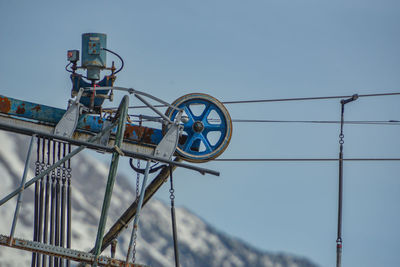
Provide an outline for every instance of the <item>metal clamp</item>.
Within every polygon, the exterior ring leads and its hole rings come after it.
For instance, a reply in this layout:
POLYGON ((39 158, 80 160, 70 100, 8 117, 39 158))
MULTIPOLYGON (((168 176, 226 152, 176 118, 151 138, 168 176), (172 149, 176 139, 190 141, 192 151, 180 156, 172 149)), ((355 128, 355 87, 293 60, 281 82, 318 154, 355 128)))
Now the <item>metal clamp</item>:
POLYGON ((61 119, 57 124, 54 130, 54 134, 60 136, 68 137, 72 137, 73 134, 77 126, 78 120, 81 113, 82 108, 81 110, 82 105, 79 102, 84 90, 85 89, 81 88, 80 89, 76 98, 75 101, 71 101, 70 104, 71 104, 66 111, 61 119))

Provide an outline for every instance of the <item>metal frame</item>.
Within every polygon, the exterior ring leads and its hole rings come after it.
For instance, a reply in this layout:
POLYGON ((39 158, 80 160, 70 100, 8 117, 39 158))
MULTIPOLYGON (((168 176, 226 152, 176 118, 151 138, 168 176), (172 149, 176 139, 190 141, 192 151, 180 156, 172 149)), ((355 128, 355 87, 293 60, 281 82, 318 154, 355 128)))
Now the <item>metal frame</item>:
POLYGON ((109 172, 105 193, 102 208, 101 217, 100 217, 98 229, 95 246, 95 254, 96 260, 92 266, 97 266, 97 259, 100 255, 101 251, 100 251, 107 219, 108 211, 110 205, 112 193, 119 161, 120 153, 118 150, 121 145, 123 138, 127 116, 129 102, 129 98, 126 94, 122 100, 118 110, 119 115, 117 132, 115 142, 115 146, 116 150, 113 152, 109 172))
POLYGON ((36 135, 32 135, 29 147, 27 154, 27 157, 24 169, 23 175, 20 186, 21 190, 19 193, 16 207, 13 220, 11 229, 10 234, 9 245, 11 245, 13 241, 14 235, 15 230, 18 219, 20 207, 22 203, 22 198, 23 192, 25 188, 25 182, 29 168, 31 156, 31 153, 34 142, 36 135))
MULTIPOLYGON (((36 124, 44 124, 53 127, 51 133, 53 133, 54 128, 64 115, 66 110, 16 99, 0 95, 0 114, 12 116, 13 120, 20 120, 20 124, 24 124, 26 122, 33 122, 36 124)), ((162 130, 135 125, 135 124, 128 123, 126 126, 126 130, 124 134, 124 143, 140 144, 142 146, 155 147, 160 142, 163 137, 162 130)), ((79 118, 73 138, 76 139, 77 133, 98 133, 102 130, 105 119, 100 116, 87 114, 83 114, 79 118)), ((116 129, 113 129, 112 133, 115 135, 116 129)))
MULTIPOLYGON (((97 140, 100 138, 100 136, 96 135, 97 139, 92 142, 90 138, 88 141, 82 141, 70 138, 53 135, 46 132, 24 127, 16 126, 11 125, 0 122, 0 130, 10 131, 27 135, 37 135, 68 142, 74 145, 85 146, 83 147, 101 151, 111 153, 115 151, 115 147, 105 146, 93 143, 97 140)), ((176 165, 176 166, 200 172, 202 174, 209 174, 217 176, 221 174, 218 172, 210 169, 198 167, 190 164, 168 160, 161 157, 153 156, 150 154, 137 152, 133 152, 126 149, 120 148, 120 151, 123 152, 125 156, 142 159, 144 160, 149 159, 160 162, 168 164, 176 165)), ((114 127, 114 123, 112 126, 106 128, 106 130, 114 127)), ((104 131, 99 134, 103 135, 108 131, 104 131)), ((0 206, 2 204, 0 200, 0 206)))
MULTIPOLYGON (((88 252, 80 251, 72 249, 59 247, 38 242, 16 238, 13 239, 10 245, 10 237, 4 235, 0 235, 0 245, 7 246, 13 248, 29 251, 62 258, 85 263, 90 264, 96 263, 100 266, 119 267, 124 265, 124 261, 104 256, 100 256, 96 258, 96 256, 88 252)), ((129 264, 128 267, 148 267, 147 265, 137 264, 129 264)))
MULTIPOLYGON (((125 262, 100 256, 103 249, 105 239, 104 232, 117 169, 120 156, 128 156, 147 160, 147 166, 139 201, 136 205, 134 226, 132 236, 134 235, 138 224, 140 211, 143 204, 151 197, 154 192, 149 196, 146 186, 151 161, 157 161, 165 163, 174 168, 181 167, 194 170, 204 174, 206 173, 219 176, 219 172, 182 163, 178 160, 173 161, 168 158, 162 157, 154 156, 154 149, 146 151, 146 153, 134 152, 127 150, 122 147, 125 136, 126 138, 127 117, 129 98, 126 94, 122 100, 117 113, 118 117, 116 121, 100 130, 95 136, 91 136, 86 142, 81 140, 85 134, 75 135, 71 137, 59 136, 52 133, 54 126, 50 125, 42 125, 30 128, 20 126, 19 124, 26 125, 32 124, 37 125, 35 121, 24 121, 17 118, 0 116, 0 129, 32 136, 26 161, 25 168, 20 187, 15 190, 0 200, 0 206, 18 194, 18 199, 9 237, 0 234, 0 245, 3 245, 47 255, 88 263, 94 266, 123 266, 141 266, 143 265, 130 264, 128 259, 131 252, 131 244, 128 250, 127 260, 125 262), (89 148, 111 153, 112 155, 106 188, 104 196, 101 216, 99 222, 98 230, 94 249, 89 253, 82 252, 71 249, 42 243, 35 241, 28 241, 20 239, 14 237, 15 228, 17 224, 22 195, 25 188, 30 186, 42 178, 80 152, 85 148, 89 148), (32 147, 36 136, 40 136, 56 140, 64 141, 79 146, 35 177, 26 182, 27 171, 29 164, 32 147), (101 137, 110 133, 117 124, 117 128, 112 146, 101 145, 96 143, 101 137)), ((17 109, 13 111, 12 106, 8 107, 9 109, 7 115, 14 115, 24 113, 30 119, 40 120, 44 114, 39 115, 27 114, 17 109)), ((8 103, 5 98, 0 96, 0 112, 4 112, 4 103, 8 103)), ((37 105, 36 112, 45 106, 37 105)), ((31 107, 25 101, 23 107, 31 107)), ((52 108, 48 108, 47 113, 55 110, 52 108)), ((168 120, 166 123, 175 124, 174 122, 168 120)), ((12 101, 9 103, 15 103, 22 103, 17 101, 12 101)), ((162 185, 160 183, 155 190, 156 190, 162 185)), ((146 104, 151 105, 146 101, 142 101, 146 104)), ((62 112, 56 112, 59 116, 62 112)), ((51 120, 54 120, 54 115, 51 120)))

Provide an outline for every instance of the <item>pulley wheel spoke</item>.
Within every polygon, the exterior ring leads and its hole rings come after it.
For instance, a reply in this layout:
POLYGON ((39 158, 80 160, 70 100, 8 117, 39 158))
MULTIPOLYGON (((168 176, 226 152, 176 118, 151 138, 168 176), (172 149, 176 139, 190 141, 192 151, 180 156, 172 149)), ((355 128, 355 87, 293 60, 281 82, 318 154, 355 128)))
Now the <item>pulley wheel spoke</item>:
MULTIPOLYGON (((177 148, 177 153, 185 160, 192 162, 205 162, 213 159, 219 156, 228 147, 232 133, 232 124, 230 116, 224 105, 214 98, 208 95, 199 93, 194 93, 183 96, 172 103, 172 105, 184 110, 184 115, 188 118, 182 124, 185 137, 185 142, 180 142, 177 148)), ((165 114, 173 121, 177 114, 177 110, 169 108, 165 114)))

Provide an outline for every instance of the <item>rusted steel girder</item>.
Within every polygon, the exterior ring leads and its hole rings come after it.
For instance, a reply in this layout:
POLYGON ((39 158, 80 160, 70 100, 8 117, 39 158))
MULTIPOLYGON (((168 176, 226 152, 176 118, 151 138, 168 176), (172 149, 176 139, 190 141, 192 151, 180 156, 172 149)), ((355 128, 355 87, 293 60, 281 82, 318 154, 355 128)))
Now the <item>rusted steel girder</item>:
MULTIPOLYGON (((66 110, 61 109, 48 106, 20 100, 0 95, 0 113, 8 115, 31 120, 41 123, 49 124, 55 126, 60 120, 66 111, 66 110)), ((127 123, 125 132, 124 133, 124 141, 140 144, 142 145, 155 146, 160 142, 163 136, 162 131, 163 130, 146 127, 136 125, 131 123, 127 123)), ((77 131, 97 133, 101 131, 104 122, 102 116, 87 114, 82 114, 79 119, 77 126, 77 131)), ((112 131, 115 135, 116 128, 112 131)))

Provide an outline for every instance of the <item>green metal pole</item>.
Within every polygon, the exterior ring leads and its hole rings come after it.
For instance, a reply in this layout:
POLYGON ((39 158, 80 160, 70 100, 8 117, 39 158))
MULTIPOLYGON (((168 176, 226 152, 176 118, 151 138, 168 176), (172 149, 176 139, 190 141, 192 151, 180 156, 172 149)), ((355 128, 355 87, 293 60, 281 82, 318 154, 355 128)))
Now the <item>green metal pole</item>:
MULTIPOLYGON (((103 237, 109 208, 116 174, 120 155, 117 151, 113 152, 110 167, 104 198, 103 203, 101 215, 99 222, 98 230, 96 239, 95 248, 95 261, 92 266, 97 266, 97 259, 101 252, 101 245, 103 241, 103 237)), ((115 146, 119 151, 122 142, 124 133, 129 101, 129 96, 125 95, 122 100, 119 107, 118 111, 119 115, 117 132, 115 138, 115 146)))
POLYGON ((26 177, 29 169, 29 167, 31 156, 31 152, 34 142, 36 135, 32 135, 27 155, 25 166, 21 183, 21 190, 19 193, 16 207, 12 224, 12 226, 10 234, 9 245, 12 245, 12 243, 14 236, 15 229, 17 222, 19 214, 20 208, 20 206, 22 202, 22 197, 25 184, 26 177))

